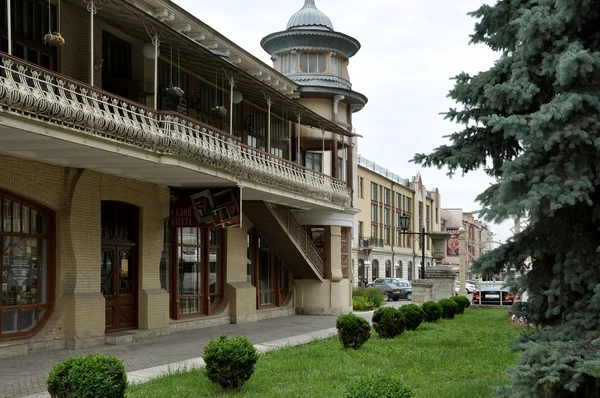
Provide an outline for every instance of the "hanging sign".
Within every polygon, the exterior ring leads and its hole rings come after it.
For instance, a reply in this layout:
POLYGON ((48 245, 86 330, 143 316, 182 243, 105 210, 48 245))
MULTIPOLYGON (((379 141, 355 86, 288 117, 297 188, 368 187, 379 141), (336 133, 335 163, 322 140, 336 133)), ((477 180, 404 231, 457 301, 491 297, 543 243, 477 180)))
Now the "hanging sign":
POLYGON ((228 187, 225 188, 171 189, 170 218, 170 226, 181 227, 218 228, 237 228, 241 227, 241 189, 238 187, 228 187))
POLYGON ((460 245, 458 237, 459 237, 458 230, 448 230, 448 232, 453 232, 451 233, 453 234, 448 236, 446 242, 447 256, 458 256, 459 254, 459 245, 460 245))

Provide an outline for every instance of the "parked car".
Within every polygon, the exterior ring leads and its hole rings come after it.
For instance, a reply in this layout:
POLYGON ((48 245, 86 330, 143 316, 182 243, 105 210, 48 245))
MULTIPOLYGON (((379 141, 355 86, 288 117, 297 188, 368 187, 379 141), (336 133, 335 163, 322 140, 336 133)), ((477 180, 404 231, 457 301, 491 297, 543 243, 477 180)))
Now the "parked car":
POLYGON ((378 288, 382 290, 384 294, 384 301, 391 301, 389 300, 397 301, 400 299, 412 300, 412 286, 408 283, 403 283, 399 284, 382 282, 380 283, 373 283, 372 286, 378 288))
POLYGON ((500 298, 502 295, 502 305, 512 305, 515 299, 511 292, 507 288, 489 287, 483 287, 474 292, 472 302, 475 304, 479 304, 481 301, 481 304, 501 304, 500 298))
POLYGON ((384 278, 379 278, 375 279, 372 283, 374 284, 379 283, 393 283, 397 284, 404 283, 411 283, 407 280, 402 278, 396 278, 386 277, 384 278))
MULTIPOLYGON (((468 294, 469 294, 473 293, 476 289, 475 285, 467 282, 465 284, 465 288, 468 294)), ((460 287, 460 283, 459 281, 455 281, 455 293, 458 294, 460 287)))

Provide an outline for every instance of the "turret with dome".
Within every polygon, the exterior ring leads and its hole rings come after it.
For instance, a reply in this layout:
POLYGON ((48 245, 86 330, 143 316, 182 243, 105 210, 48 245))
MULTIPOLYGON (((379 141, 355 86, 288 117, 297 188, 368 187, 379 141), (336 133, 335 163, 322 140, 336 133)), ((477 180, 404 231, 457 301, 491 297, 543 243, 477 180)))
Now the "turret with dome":
MULTIPOLYGON (((314 0, 305 0, 303 7, 289 18, 286 30, 270 34, 261 40, 261 47, 271 55, 274 68, 296 82, 300 87, 300 102, 314 111, 353 132, 352 121, 352 114, 362 109, 367 102, 367 97, 353 90, 348 71, 349 59, 357 53, 361 47, 359 41, 348 35, 335 31, 330 18, 316 7, 314 0)), ((297 159, 307 167, 344 180, 352 187, 354 182, 356 151, 356 138, 344 138, 316 128, 296 125, 298 141, 293 144, 297 159)))
POLYGON ((352 90, 348 70, 349 59, 359 51, 360 47, 359 41, 348 35, 334 31, 333 25, 329 17, 317 8, 314 0, 305 0, 304 6, 289 19, 286 30, 270 34, 262 39, 261 45, 271 56, 275 69, 289 77, 301 86, 302 99, 308 97, 308 93, 321 94, 343 95, 347 104, 351 107, 352 111, 360 110, 367 103, 367 98, 363 95, 352 90))

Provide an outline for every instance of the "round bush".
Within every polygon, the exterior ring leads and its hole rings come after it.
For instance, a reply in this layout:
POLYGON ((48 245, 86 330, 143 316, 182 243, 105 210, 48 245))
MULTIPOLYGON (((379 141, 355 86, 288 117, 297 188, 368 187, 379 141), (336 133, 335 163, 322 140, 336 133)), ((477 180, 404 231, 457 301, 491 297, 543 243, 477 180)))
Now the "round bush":
POLYGON ((336 321, 336 326, 339 338, 345 348, 349 348, 358 349, 370 338, 371 328, 367 320, 353 314, 345 314, 338 317, 336 321))
POLYGON ((353 297, 352 301, 353 305, 353 310, 356 311, 369 311, 374 309, 375 307, 374 303, 367 297, 363 296, 356 296, 358 297, 353 297))
POLYGON ((424 320, 427 322, 435 322, 442 317, 442 307, 438 303, 431 301, 423 303, 422 308, 425 315, 424 320))
POLYGON ((127 378, 122 361, 111 355, 103 355, 96 353, 91 353, 83 356, 70 357, 54 365, 49 372, 47 384, 50 395, 59 398, 73 397, 84 398, 94 398, 98 397, 113 398, 124 398, 127 385, 127 378))
POLYGON ((393 338, 403 333, 406 327, 404 316, 401 312, 394 308, 388 307, 378 309, 374 312, 372 320, 374 329, 381 338, 393 338))
POLYGON ((458 304, 454 301, 450 299, 443 299, 438 302, 439 304, 442 308, 443 317, 446 319, 452 319, 458 311, 458 304))
POLYGON ((455 302, 458 306, 457 314, 463 314, 466 307, 467 309, 470 305, 470 301, 467 297, 461 296, 455 296, 451 297, 451 300, 455 302))
POLYGON ((347 386, 344 397, 347 398, 412 398, 414 394, 411 388, 405 385, 401 379, 394 375, 375 374, 368 376, 354 378, 347 386))
POLYGON ((408 330, 416 330, 423 321, 425 316, 423 309, 419 306, 415 304, 409 304, 402 306, 398 309, 404 316, 407 331, 408 330))
POLYGON ((205 362, 205 372, 210 381, 217 384, 226 390, 232 390, 241 388, 246 381, 251 377, 254 371, 254 367, 258 359, 258 352, 249 340, 244 336, 227 339, 226 335, 222 335, 217 339, 211 339, 209 343, 205 348, 203 358, 205 362))

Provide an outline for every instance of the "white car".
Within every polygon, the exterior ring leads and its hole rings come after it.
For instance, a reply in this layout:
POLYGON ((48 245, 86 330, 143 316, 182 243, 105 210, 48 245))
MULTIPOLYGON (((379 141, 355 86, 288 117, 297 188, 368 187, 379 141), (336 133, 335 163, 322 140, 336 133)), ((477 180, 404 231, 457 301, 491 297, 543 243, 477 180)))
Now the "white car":
MULTIPOLYGON (((465 288, 468 294, 469 294, 473 293, 476 289, 475 285, 471 284, 472 283, 465 282, 465 288)), ((455 281, 455 293, 458 294, 460 287, 460 283, 459 281, 455 281)))

